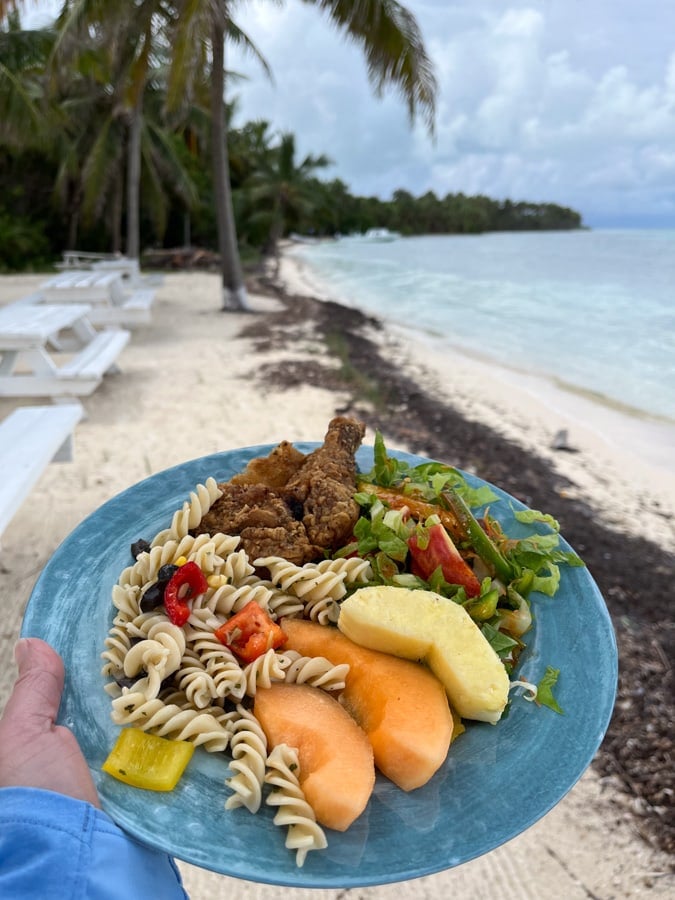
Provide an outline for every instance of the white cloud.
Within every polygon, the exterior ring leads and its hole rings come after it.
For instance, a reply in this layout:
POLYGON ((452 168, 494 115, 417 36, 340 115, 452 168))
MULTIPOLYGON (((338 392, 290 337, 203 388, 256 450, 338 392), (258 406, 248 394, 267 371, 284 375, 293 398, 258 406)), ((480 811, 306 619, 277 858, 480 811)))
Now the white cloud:
POLYGON ((228 65, 247 72, 251 80, 232 89, 241 99, 241 119, 267 118, 274 129, 295 132, 299 154, 325 153, 336 162, 325 177, 340 177, 356 192, 387 197, 399 187, 418 195, 432 188, 440 197, 449 192, 481 193, 500 198, 547 200, 578 208, 590 223, 621 217, 672 215, 675 225, 675 56, 671 39, 675 28, 675 8, 661 0, 523 0, 406 0, 420 25, 439 80, 436 139, 433 144, 420 123, 410 130, 405 106, 392 90, 379 101, 372 94, 361 52, 337 33, 318 9, 298 0, 288 0, 280 6, 265 0, 233 6, 236 21, 251 36, 273 68, 277 85, 268 85, 257 63, 230 51, 228 65))
POLYGON ((528 8, 511 8, 506 11, 497 24, 494 34, 509 37, 532 39, 542 33, 544 25, 543 15, 534 9, 528 8))

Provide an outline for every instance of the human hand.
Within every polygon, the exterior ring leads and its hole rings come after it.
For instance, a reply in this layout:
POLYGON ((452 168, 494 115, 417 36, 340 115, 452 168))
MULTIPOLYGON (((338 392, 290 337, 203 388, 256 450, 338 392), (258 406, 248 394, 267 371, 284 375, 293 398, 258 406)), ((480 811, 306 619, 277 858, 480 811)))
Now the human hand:
POLYGON ((89 802, 100 808, 97 792, 86 761, 74 735, 67 727, 55 725, 64 683, 64 667, 60 656, 45 642, 37 638, 20 639, 15 648, 15 657, 18 668, 18 677, 0 720, 0 787, 31 787, 49 790, 89 802))

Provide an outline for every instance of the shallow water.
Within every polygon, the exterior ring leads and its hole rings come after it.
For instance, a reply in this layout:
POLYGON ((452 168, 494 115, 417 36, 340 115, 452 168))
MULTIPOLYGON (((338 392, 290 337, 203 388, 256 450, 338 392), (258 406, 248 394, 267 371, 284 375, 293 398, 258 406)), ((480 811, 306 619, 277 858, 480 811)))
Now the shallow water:
POLYGON ((604 231, 500 233, 482 235, 403 238, 390 243, 374 243, 348 238, 295 248, 311 278, 331 296, 384 318, 511 367, 547 377, 562 386, 634 415, 675 420, 675 231, 604 231))

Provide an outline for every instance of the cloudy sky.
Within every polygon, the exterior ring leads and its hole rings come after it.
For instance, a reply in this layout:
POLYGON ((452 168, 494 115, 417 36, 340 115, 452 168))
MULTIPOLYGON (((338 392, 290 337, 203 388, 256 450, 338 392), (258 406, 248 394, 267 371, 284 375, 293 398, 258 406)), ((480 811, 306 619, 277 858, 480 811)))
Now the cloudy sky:
POLYGON ((300 153, 327 154, 335 163, 324 175, 341 178, 354 193, 388 198, 399 187, 418 195, 432 189, 440 197, 449 192, 480 193, 499 199, 550 201, 578 209, 587 225, 675 226, 675 7, 666 0, 408 0, 407 5, 417 19, 439 83, 435 139, 431 139, 421 122, 410 128, 404 103, 393 90, 378 100, 370 87, 360 51, 332 28, 319 10, 298 0, 287 0, 281 7, 269 0, 256 0, 235 5, 235 20, 260 49, 274 71, 275 83, 268 82, 255 60, 231 54, 227 65, 249 77, 231 89, 241 101, 237 124, 252 118, 266 118, 274 130, 294 132, 300 153))

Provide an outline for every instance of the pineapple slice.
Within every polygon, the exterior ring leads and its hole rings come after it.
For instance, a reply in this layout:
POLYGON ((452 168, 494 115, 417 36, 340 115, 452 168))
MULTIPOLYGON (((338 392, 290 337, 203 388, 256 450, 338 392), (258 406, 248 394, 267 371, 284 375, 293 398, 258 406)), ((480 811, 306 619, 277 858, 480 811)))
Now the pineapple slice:
POLYGON ((503 664, 475 623, 463 607, 432 592, 385 586, 373 586, 357 590, 341 604, 338 627, 348 637, 357 644, 404 658, 425 662, 444 686, 452 708, 463 718, 496 723, 500 718, 508 700, 509 680, 503 664))

